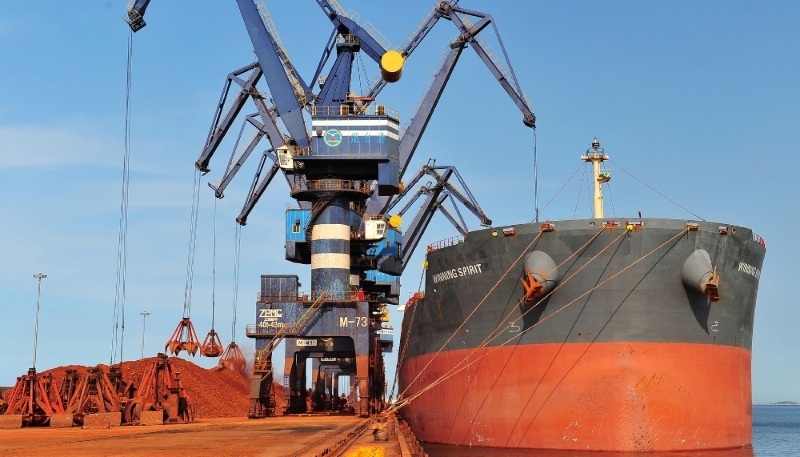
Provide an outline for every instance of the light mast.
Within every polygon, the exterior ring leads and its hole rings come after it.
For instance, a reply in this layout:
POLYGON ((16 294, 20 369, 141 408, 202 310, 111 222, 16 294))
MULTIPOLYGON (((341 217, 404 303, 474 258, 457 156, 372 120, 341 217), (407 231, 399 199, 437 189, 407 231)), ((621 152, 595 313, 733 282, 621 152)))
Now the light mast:
POLYGON ((603 196, 602 195, 601 184, 610 181, 611 177, 610 170, 605 169, 601 169, 601 163, 606 160, 609 160, 609 156, 600 145, 596 137, 592 141, 592 147, 585 152, 581 157, 582 160, 593 164, 594 189, 594 218, 604 218, 603 196))

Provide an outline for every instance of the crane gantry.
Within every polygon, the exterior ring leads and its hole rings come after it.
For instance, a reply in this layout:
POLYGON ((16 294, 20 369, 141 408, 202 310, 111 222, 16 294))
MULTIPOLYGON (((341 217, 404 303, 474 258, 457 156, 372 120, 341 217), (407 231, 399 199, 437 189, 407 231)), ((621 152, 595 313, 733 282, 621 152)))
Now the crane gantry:
MULTIPOLYGON (((275 414, 271 357, 276 338, 285 338, 286 363, 284 375, 285 412, 305 411, 305 364, 307 359, 334 361, 341 360, 340 372, 352 373, 358 393, 357 413, 365 415, 383 410, 384 378, 381 351, 390 347, 391 330, 381 324, 389 319, 386 304, 399 294, 399 278, 434 212, 440 208, 462 234, 468 229, 460 213, 443 210, 447 197, 460 202, 486 225, 491 223, 453 166, 427 165, 405 187, 402 181, 432 115, 464 49, 471 47, 522 113, 524 126, 535 129, 535 116, 512 68, 492 15, 459 7, 458 0, 438 1, 407 40, 394 50, 372 24, 362 21, 357 13, 344 10, 336 0, 315 0, 333 27, 313 76, 307 84, 289 58, 263 0, 236 0, 257 60, 228 74, 205 142, 194 167, 208 174, 211 160, 249 100, 257 112, 245 115, 230 159, 218 183, 212 186, 217 198, 222 198, 226 187, 263 140, 268 141, 237 222, 242 225, 277 173, 282 172, 298 207, 287 209, 286 260, 311 265, 311 292, 303 295, 296 275, 262 276, 262 288, 256 306, 257 324, 248 326, 247 335, 257 340, 251 389, 250 418, 275 414), (385 85, 400 80, 404 64, 441 19, 453 23, 458 32, 404 129, 396 111, 376 101, 385 85), (416 196, 426 195, 425 203, 407 229, 401 230, 400 217, 388 214, 423 176, 431 176, 435 182, 420 189, 416 196), (352 66, 362 52, 379 66, 381 75, 364 94, 354 94, 351 87, 352 66), (479 34, 491 26, 500 42, 501 56, 495 54, 479 34), (461 190, 448 181, 454 175, 461 184, 461 190), (245 128, 254 130, 243 142, 245 128), (258 87, 263 80, 268 90, 258 87)), ((145 26, 144 14, 151 0, 133 0, 126 19, 134 32, 145 26)), ((405 214, 411 202, 399 212, 405 214)))

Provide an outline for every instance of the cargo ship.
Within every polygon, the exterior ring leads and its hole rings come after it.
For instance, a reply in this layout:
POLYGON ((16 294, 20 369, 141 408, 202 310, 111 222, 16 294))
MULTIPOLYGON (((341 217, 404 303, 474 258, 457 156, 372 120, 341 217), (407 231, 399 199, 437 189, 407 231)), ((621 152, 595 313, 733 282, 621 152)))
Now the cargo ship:
POLYGON ((407 303, 402 328, 397 407, 418 438, 425 442, 474 447, 611 451, 683 451, 743 447, 751 444, 751 349, 757 290, 766 248, 764 240, 747 227, 696 220, 604 217, 601 184, 611 178, 601 163, 609 158, 596 139, 582 157, 594 169, 594 218, 579 220, 550 221, 471 231, 467 236, 428 246, 425 290, 407 303))

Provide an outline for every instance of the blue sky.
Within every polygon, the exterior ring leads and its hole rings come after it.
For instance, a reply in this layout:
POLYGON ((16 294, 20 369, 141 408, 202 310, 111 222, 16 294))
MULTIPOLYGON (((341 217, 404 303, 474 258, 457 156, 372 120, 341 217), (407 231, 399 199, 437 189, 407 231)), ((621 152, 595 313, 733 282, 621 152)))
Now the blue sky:
MULTIPOLYGON (((753 401, 800 400, 797 325, 800 321, 794 272, 798 250, 798 133, 800 129, 800 41, 795 24, 800 8, 795 2, 527 2, 462 0, 461 6, 493 14, 523 89, 533 101, 539 129, 540 201, 543 207, 581 164, 579 157, 595 135, 619 165, 705 219, 749 226, 766 239, 768 249, 760 284, 753 349, 753 401)), ((108 363, 110 352, 123 146, 127 26, 122 21, 127 1, 86 0, 69 9, 47 1, 0 1, 0 302, 0 345, 7 348, 0 365, 0 385, 10 385, 31 363, 37 271, 43 272, 38 368, 60 365, 108 363)), ((202 147, 226 74, 253 61, 251 45, 234 2, 153 1, 147 13, 148 26, 134 36, 131 161, 125 359, 138 357, 141 349, 141 310, 149 311, 145 350, 150 356, 160 351, 182 314, 194 162, 202 147)), ((458 167, 488 215, 499 225, 533 220, 532 135, 522 124, 519 112, 472 51, 465 50, 412 163, 413 170, 432 157, 458 167)), ((284 208, 291 201, 284 183, 275 180, 243 228, 237 342, 249 347, 243 325, 254 322, 253 307, 260 274, 297 273, 308 286, 308 268, 283 262, 284 208)), ((291 58, 305 79, 311 77, 331 26, 313 0, 267 3, 291 58)), ((216 328, 226 345, 230 339, 234 222, 249 187, 256 160, 252 157, 217 206, 216 328)), ((192 316, 202 339, 211 324, 213 199, 205 183, 219 179, 232 144, 225 143, 213 160, 201 193, 192 316)), ((406 64, 402 80, 383 91, 381 102, 409 115, 455 28, 442 20, 406 64)), ((357 10, 394 44, 401 44, 432 5, 430 1, 397 2, 341 0, 345 8, 357 10)), ((693 217, 610 165, 613 175, 606 209, 622 217, 641 211, 646 217, 693 217)), ((541 214, 550 220, 590 216, 585 190, 578 202, 579 173, 541 214)), ((455 234, 442 216, 436 216, 421 245, 455 234)), ((421 249, 403 277, 403 296, 416 288, 421 272, 421 249)), ((363 55, 370 81, 378 68, 363 55)), ((209 367, 215 360, 194 359, 209 367)))

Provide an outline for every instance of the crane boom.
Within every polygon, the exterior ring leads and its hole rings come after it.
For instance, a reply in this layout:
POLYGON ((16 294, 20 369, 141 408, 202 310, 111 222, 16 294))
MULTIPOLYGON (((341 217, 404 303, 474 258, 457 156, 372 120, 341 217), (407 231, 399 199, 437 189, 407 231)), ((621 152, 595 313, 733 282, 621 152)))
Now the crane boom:
POLYGON ((236 220, 240 225, 246 225, 247 218, 262 195, 280 169, 277 157, 272 150, 264 151, 264 152, 255 175, 246 201, 241 210, 239 215, 236 220), (261 175, 268 158, 273 162, 262 179, 261 175))
POLYGON ((390 200, 387 210, 391 211, 396 206, 410 193, 412 188, 426 175, 436 180, 433 184, 421 186, 396 214, 403 216, 422 195, 427 195, 426 199, 411 222, 403 233, 401 244, 404 248, 398 257, 382 256, 377 262, 379 271, 393 275, 400 275, 409 261, 423 234, 436 211, 440 210, 461 234, 465 236, 468 231, 466 224, 457 206, 454 206, 458 220, 453 215, 443 204, 447 198, 458 201, 480 220, 481 225, 491 225, 491 221, 479 205, 456 168, 452 166, 438 166, 428 163, 419 169, 402 192, 390 200), (461 190, 449 182, 454 177, 460 184, 461 190))
POLYGON ((209 161, 217 149, 243 107, 249 96, 256 93, 255 85, 263 74, 258 63, 253 63, 228 74, 209 132, 206 142, 195 164, 196 168, 204 173, 211 171, 208 167, 209 161), (241 87, 230 104, 228 110, 224 112, 227 98, 233 81, 241 87), (250 71, 247 81, 242 80, 240 76, 250 71))
MULTIPOLYGON (((417 27, 414 33, 411 34, 404 44, 396 49, 407 59, 413 52, 433 28, 440 19, 447 16, 447 11, 441 3, 437 2, 433 8, 417 27)), ((371 89, 367 96, 368 99, 375 99, 388 82, 379 77, 370 85, 371 89)), ((458 0, 451 0, 449 3, 452 7, 457 4, 458 0)))
MULTIPOLYGON (((532 111, 531 104, 525 97, 513 72, 513 68, 508 60, 498 31, 490 15, 457 7, 454 3, 440 2, 436 7, 437 14, 450 20, 456 25, 461 33, 454 42, 450 44, 450 49, 434 75, 433 79, 401 137, 399 149, 400 156, 399 163, 401 181, 415 152, 463 49, 470 44, 492 73, 515 104, 523 112, 523 122, 527 127, 535 128, 535 116, 532 111), (510 70, 506 72, 491 56, 489 47, 479 37, 479 33, 490 25, 494 28, 510 70), (475 25, 462 15, 469 15, 480 19, 475 25)), ((373 195, 368 204, 367 212, 373 214, 386 214, 391 198, 373 195)), ((431 26, 436 23, 431 19, 426 24, 431 26)), ((423 28, 424 33, 428 32, 423 28)))
POLYGON ((292 82, 286 72, 279 53, 275 50, 274 41, 261 18, 256 5, 252 0, 236 0, 252 44, 279 115, 294 142, 300 147, 307 148, 310 144, 303 112, 305 106, 298 99, 292 82))
POLYGON ((496 26, 491 15, 461 8, 451 6, 448 13, 450 19, 459 29, 464 37, 498 81, 523 114, 523 124, 531 128, 535 128, 535 116, 532 110, 532 105, 525 97, 516 78, 496 26), (487 44, 478 38, 478 32, 491 23, 500 44, 501 49, 509 68, 509 72, 505 72, 503 67, 499 66, 493 58, 491 51, 487 44), (459 14, 482 18, 479 22, 473 24, 467 19, 459 14))

